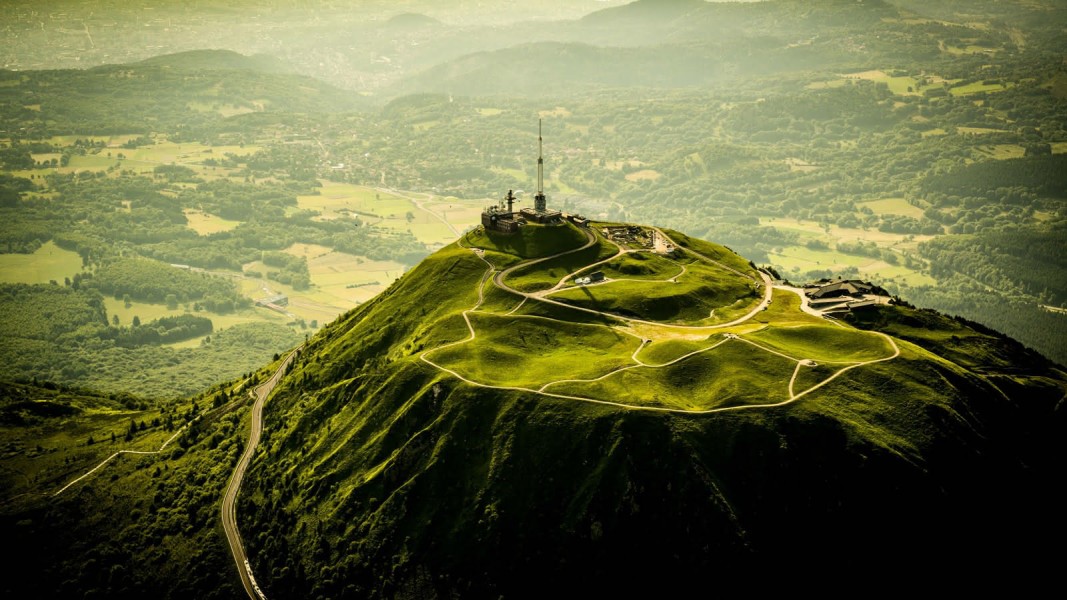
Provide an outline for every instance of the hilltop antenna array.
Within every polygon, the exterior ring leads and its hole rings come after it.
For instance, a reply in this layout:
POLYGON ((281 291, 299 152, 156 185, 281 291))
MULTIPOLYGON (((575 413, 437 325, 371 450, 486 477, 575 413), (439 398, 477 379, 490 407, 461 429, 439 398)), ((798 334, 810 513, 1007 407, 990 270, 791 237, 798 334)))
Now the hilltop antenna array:
POLYGON ((539 118, 539 134, 538 138, 539 146, 539 152, 537 164, 537 193, 534 200, 534 210, 542 213, 547 210, 547 204, 543 189, 543 152, 542 129, 542 120, 539 118))

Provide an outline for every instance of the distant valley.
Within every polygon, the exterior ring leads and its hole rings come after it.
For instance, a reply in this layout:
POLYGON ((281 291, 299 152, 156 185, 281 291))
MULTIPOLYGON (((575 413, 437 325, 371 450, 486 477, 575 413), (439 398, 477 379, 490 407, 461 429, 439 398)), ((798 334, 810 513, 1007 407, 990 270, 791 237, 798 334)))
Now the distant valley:
POLYGON ((17 568, 40 576, 0 587, 12 595, 227 597, 244 593, 218 522, 219 503, 249 436, 250 390, 278 374, 236 508, 254 576, 271 597, 497 597, 537 589, 532 580, 613 582, 644 568, 701 571, 716 563, 740 569, 804 554, 794 540, 823 539, 822 552, 848 562, 852 542, 878 555, 956 556, 985 566, 995 547, 1021 548, 1018 561, 1041 561, 1029 548, 1063 530, 1050 474, 1060 472, 1067 345, 1067 8, 1054 1, 782 0, 719 3, 688 0, 377 2, 129 3, 13 2, 0 35, 0 424, 3 532, 31 549, 17 568), (544 192, 561 222, 499 236, 483 219, 511 195, 518 211, 534 207, 541 147, 544 192), (859 281, 875 294, 821 303, 804 286, 859 281), (1027 525, 1014 528, 998 511, 1014 511, 1027 525), (592 573, 575 566, 585 556, 600 566, 592 573))

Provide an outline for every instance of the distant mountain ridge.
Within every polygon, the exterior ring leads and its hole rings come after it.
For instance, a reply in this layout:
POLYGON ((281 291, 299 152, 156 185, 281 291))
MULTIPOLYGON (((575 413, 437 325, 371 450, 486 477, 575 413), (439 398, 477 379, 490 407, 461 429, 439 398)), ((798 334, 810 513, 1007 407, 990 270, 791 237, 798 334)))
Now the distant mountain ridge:
POLYGON ((187 70, 234 70, 278 74, 292 74, 297 72, 295 67, 274 56, 265 54, 247 55, 224 49, 200 49, 157 56, 131 64, 136 66, 165 67, 187 70))

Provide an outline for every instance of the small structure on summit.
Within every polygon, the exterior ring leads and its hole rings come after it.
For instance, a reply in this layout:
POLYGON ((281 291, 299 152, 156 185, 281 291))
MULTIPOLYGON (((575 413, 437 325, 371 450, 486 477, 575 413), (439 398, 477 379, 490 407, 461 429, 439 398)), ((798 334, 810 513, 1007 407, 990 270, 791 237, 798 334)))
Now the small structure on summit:
POLYGON ((808 304, 813 308, 827 313, 836 312, 847 312, 887 303, 889 299, 889 294, 885 289, 867 282, 856 280, 822 279, 804 287, 804 293, 809 299, 808 304))
POLYGON ((509 234, 518 232, 521 228, 531 221, 543 224, 559 224, 563 221, 561 212, 548 209, 543 187, 543 151, 540 119, 539 122, 539 153, 537 165, 537 193, 534 198, 534 208, 523 208, 518 212, 514 212, 514 203, 516 199, 511 189, 500 203, 486 207, 483 211, 481 221, 486 230, 509 234))
POLYGON ((482 224, 487 231, 495 231, 509 234, 518 232, 519 228, 526 225, 526 220, 517 213, 513 212, 513 204, 516 199, 511 189, 499 204, 489 206, 484 209, 481 218, 482 224))

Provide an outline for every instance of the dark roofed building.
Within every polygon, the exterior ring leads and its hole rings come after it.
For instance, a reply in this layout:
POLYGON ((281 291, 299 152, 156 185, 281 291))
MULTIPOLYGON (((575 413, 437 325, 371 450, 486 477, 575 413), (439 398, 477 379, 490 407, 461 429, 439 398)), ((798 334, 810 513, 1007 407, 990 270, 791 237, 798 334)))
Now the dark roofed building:
POLYGON ((811 291, 806 291, 807 295, 813 299, 832 298, 850 296, 860 296, 871 293, 874 288, 869 284, 856 280, 837 280, 817 287, 811 291))

